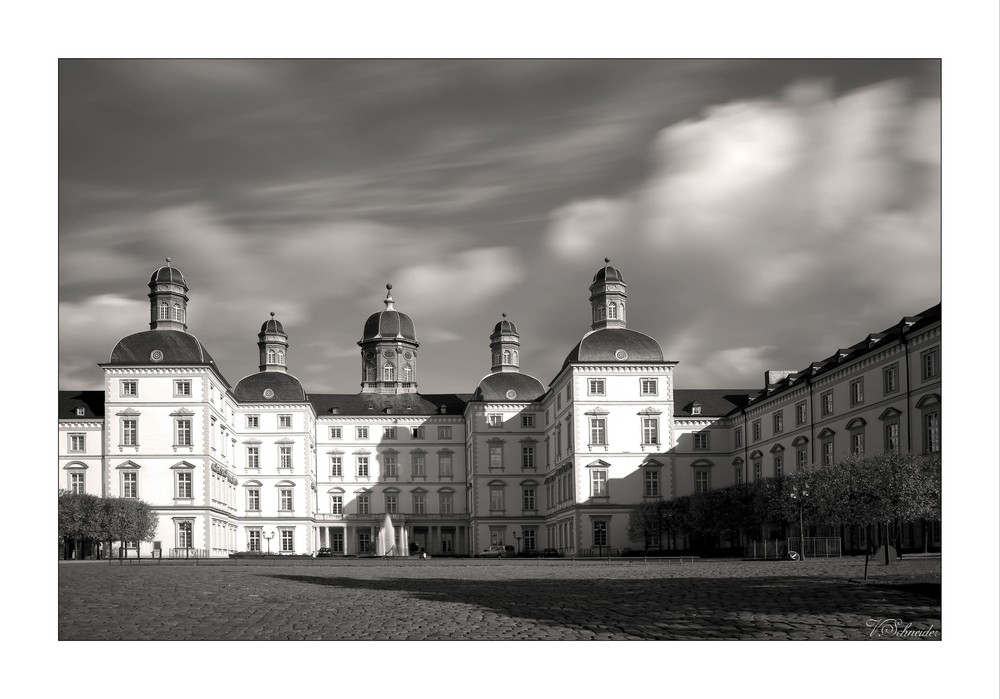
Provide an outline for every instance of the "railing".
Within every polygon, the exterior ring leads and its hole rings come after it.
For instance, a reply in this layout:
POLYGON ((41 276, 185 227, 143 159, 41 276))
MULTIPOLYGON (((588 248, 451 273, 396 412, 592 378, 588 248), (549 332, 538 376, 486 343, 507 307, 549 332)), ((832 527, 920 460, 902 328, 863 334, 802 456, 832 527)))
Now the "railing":
MULTIPOLYGON (((390 513, 390 517, 395 525, 401 522, 416 523, 431 521, 444 521, 467 520, 469 515, 465 513, 429 513, 425 514, 407 513, 390 513)), ((347 514, 318 513, 314 516, 317 521, 326 521, 367 522, 380 523, 384 521, 386 513, 359 514, 355 513, 347 514)))
POLYGON ((789 557, 794 552, 803 557, 840 557, 842 554, 841 537, 789 537, 787 541, 788 553, 789 557))
POLYGON ((174 559, 195 559, 208 557, 205 549, 191 548, 171 548, 169 551, 169 558, 174 559))
POLYGON ((745 546, 745 557, 757 560, 769 560, 784 559, 788 557, 789 547, 788 540, 773 539, 759 542, 755 541, 745 546))

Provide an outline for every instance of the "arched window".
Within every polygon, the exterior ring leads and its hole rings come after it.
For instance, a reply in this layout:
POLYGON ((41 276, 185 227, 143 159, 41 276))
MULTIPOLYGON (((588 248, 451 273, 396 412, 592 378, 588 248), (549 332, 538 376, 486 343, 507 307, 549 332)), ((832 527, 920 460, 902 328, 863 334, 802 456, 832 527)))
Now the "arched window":
POLYGON ((394 381, 394 368, 390 363, 386 363, 383 368, 383 381, 389 382, 394 381))
POLYGON ((159 306, 159 311, 158 320, 169 320, 169 307, 166 302, 162 302, 159 306))
POLYGON ((277 362, 280 366, 285 364, 285 356, 283 351, 279 350, 277 354, 277 362))
POLYGON ((503 364, 507 365, 510 364, 511 356, 510 351, 508 350, 504 350, 503 353, 503 364))
POLYGON ((180 304, 175 304, 173 308, 173 319, 176 321, 182 321, 182 313, 180 304))
POLYGON ((269 349, 267 352, 267 364, 271 364, 275 363, 275 353, 273 349, 269 349))
POLYGON ((374 364, 370 363, 365 366, 365 381, 372 382, 376 381, 376 369, 374 364))
POLYGON ((518 351, 514 349, 513 354, 513 364, 516 365, 518 364, 518 351))
POLYGON ((608 319, 617 319, 617 305, 613 302, 611 302, 608 307, 608 319))
POLYGON ((406 382, 412 382, 412 375, 413 371, 411 366, 407 364, 403 369, 403 380, 406 382))

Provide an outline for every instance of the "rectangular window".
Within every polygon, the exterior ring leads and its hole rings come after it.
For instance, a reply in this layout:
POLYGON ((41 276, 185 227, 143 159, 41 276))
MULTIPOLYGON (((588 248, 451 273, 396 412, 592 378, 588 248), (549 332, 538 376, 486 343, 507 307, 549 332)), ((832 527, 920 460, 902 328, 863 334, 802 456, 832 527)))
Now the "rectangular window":
POLYGON ((534 529, 523 529, 523 546, 525 552, 531 552, 536 550, 536 537, 534 529))
POLYGON ((489 447, 489 469, 496 469, 503 470, 503 446, 499 444, 491 444, 489 447))
POLYGON ((70 474, 70 491, 74 494, 83 494, 85 491, 85 477, 83 473, 77 473, 75 472, 70 474))
POLYGON ((883 394, 889 394, 899 391, 899 365, 897 363, 883 369, 883 394))
POLYGON ((591 497, 604 497, 608 495, 607 480, 607 470, 601 469, 591 469, 591 497))
POLYGON ((857 379, 850 383, 851 406, 862 404, 864 400, 863 379, 857 379))
POLYGON ((188 521, 178 523, 178 544, 180 548, 192 548, 193 540, 193 522, 188 521))
POLYGON ((329 428, 329 438, 332 440, 341 440, 343 437, 343 430, 342 426, 333 426, 329 428))
POLYGON ((926 380, 937 377, 938 373, 938 351, 935 349, 921 353, 922 380, 926 380))
POLYGON ((259 415, 255 414, 247 414, 246 417, 246 428, 251 429, 259 428, 259 415))
POLYGON ((344 531, 341 529, 332 529, 330 532, 330 548, 335 553, 344 553, 344 531))
POLYGON ((571 417, 566 418, 567 449, 570 454, 572 454, 574 448, 573 444, 574 434, 573 426, 571 417))
POLYGON ((176 485, 177 489, 177 498, 184 499, 188 499, 192 498, 193 487, 192 482, 192 473, 185 471, 178 471, 176 475, 177 479, 176 485))
POLYGON ((439 474, 440 477, 444 477, 451 478, 453 474, 452 471, 452 456, 449 454, 439 454, 438 458, 439 474))
POLYGON ((774 474, 775 478, 781 478, 783 475, 783 456, 779 454, 775 454, 773 458, 773 466, 774 474))
POLYGON ((360 553, 370 553, 372 550, 371 539, 371 535, 370 531, 358 531, 358 548, 360 553))
POLYGON ((85 451, 85 434, 69 434, 69 451, 74 452, 81 452, 85 451))
POLYGON ((247 511, 259 512, 261 508, 260 495, 260 490, 257 488, 249 488, 247 491, 247 511))
POLYGON ((122 472, 122 497, 127 498, 138 498, 137 487, 137 473, 133 472, 122 472))
POLYGON ((706 470, 695 471, 695 493, 705 493, 709 492, 709 472, 706 470))
POLYGON ((561 393, 557 393, 556 398, 556 409, 557 413, 555 414, 558 414, 558 412, 561 408, 561 393))
POLYGON ((174 397, 191 397, 191 381, 187 380, 176 380, 174 383, 174 397))
POLYGON ((807 423, 807 403, 803 401, 796 404, 795 408, 796 412, 796 425, 799 426, 807 423))
POLYGON ((760 460, 756 460, 753 462, 754 476, 754 482, 759 482, 762 478, 762 463, 760 460))
POLYGON ((293 491, 290 489, 279 489, 279 509, 282 511, 291 511, 293 508, 293 491))
POLYGON ((387 454, 383 454, 383 468, 385 477, 398 477, 397 457, 395 455, 387 454))
POLYGON ((864 454, 864 433, 861 431, 856 431, 851 433, 851 451, 853 454, 862 455, 864 454))
POLYGON ((926 453, 935 453, 941 451, 940 440, 940 429, 939 414, 935 412, 924 413, 923 419, 924 435, 924 445, 926 453))
POLYGON ((451 514, 453 511, 453 497, 451 493, 439 493, 440 512, 443 514, 451 514))
POLYGON ((292 416, 289 414, 278 414, 278 428, 292 428, 292 416))
POLYGON ((343 478, 342 460, 341 456, 330 456, 330 476, 333 478, 343 478))
POLYGON ((413 477, 426 477, 426 457, 422 454, 413 454, 411 457, 411 468, 413 477))
POLYGON ((590 418, 590 445, 595 446, 604 446, 607 444, 606 437, 606 418, 590 418))
POLYGON ((137 446, 137 420, 133 419, 124 419, 121 424, 122 426, 122 445, 129 446, 137 446))
POLYGON ((658 395, 658 382, 656 378, 640 378, 641 395, 646 396, 658 395))
POLYGON ((598 547, 604 547, 608 545, 608 522, 603 520, 593 521, 593 546, 598 547))
POLYGON ((248 551, 253 552, 261 552, 261 530, 248 530, 247 533, 248 551))
POLYGON ((490 509, 492 512, 503 511, 504 509, 503 487, 495 486, 490 488, 490 509))
POLYGON ((137 396, 137 381, 133 380, 122 380, 120 385, 121 389, 120 393, 122 397, 133 397, 137 396))
POLYGON ((369 477, 369 456, 357 456, 357 475, 360 477, 369 477))
POLYGON ((523 510, 527 512, 531 512, 535 511, 535 489, 532 487, 525 487, 522 492, 523 496, 523 510))
POLYGON ((417 427, 413 427, 411 433, 412 439, 417 440, 421 440, 425 439, 425 432, 423 426, 419 426, 417 427))
POLYGON ((734 481, 737 485, 741 485, 744 481, 744 476, 743 469, 742 465, 738 465, 734 467, 734 481))
POLYGON ((709 450, 709 432, 700 432, 693 434, 693 446, 695 450, 709 450))
POLYGON ((358 514, 365 515, 370 514, 370 494, 360 494, 357 496, 358 514))
POLYGON ((501 414, 492 413, 487 415, 487 421, 488 427, 495 428, 502 427, 503 420, 501 414))
POLYGON ((521 428, 535 428, 535 415, 532 413, 521 414, 521 428))
POLYGON ((752 438, 755 443, 761 439, 761 420, 755 420, 752 424, 752 438))
POLYGON ((255 469, 259 468, 259 447, 255 446, 248 446, 246 450, 247 452, 247 468, 251 468, 255 469))
POLYGON ((783 432, 783 411, 778 411, 773 414, 773 434, 779 434, 783 432))
POLYGON ((642 436, 644 445, 659 445, 658 426, 658 418, 647 418, 642 418, 642 436))
POLYGON ((884 451, 892 453, 893 452, 898 452, 900 448, 900 428, 899 423, 894 422, 885 425, 885 436, 884 451))
POLYGON ((369 437, 369 432, 368 427, 356 427, 356 439, 361 440, 367 440, 369 437))
POLYGON ((192 446, 192 421, 189 419, 178 419, 175 423, 175 444, 178 446, 192 446))
POLYGON ((821 394, 822 415, 825 416, 832 415, 834 411, 833 393, 832 391, 828 391, 821 394))
POLYGON ((535 446, 522 446, 521 453, 521 469, 535 469, 535 446))
POLYGON ((279 468, 292 468, 292 453, 291 446, 281 446, 279 449, 279 468))
POLYGON ((835 454, 834 449, 834 443, 832 439, 822 442, 822 452, 823 464, 826 466, 832 466, 834 463, 835 454))
POLYGON ((413 496, 413 510, 414 514, 426 514, 426 504, 425 495, 421 493, 415 493, 413 496))
POLYGON ((659 481, 659 472, 652 470, 646 470, 644 473, 644 496, 649 497, 660 496, 659 481))
POLYGON ((800 470, 806 466, 807 462, 807 452, 805 447, 799 448, 796 452, 796 464, 797 470, 800 470))
POLYGON ((735 447, 743 447, 743 432, 742 428, 737 428, 734 432, 734 441, 735 447))
MULTIPOLYGON (((588 395, 597 395, 601 396, 605 395, 605 379, 592 378, 588 380, 588 395)), ((567 401, 569 398, 569 392, 567 395, 567 401)))
POLYGON ((386 512, 391 514, 398 513, 398 496, 394 494, 385 494, 385 504, 386 512))
POLYGON ((284 529, 280 531, 281 549, 281 553, 294 553, 295 549, 294 542, 294 530, 284 529))
POLYGON ((449 425, 448 427, 438 427, 438 440, 452 440, 452 429, 449 425))
POLYGON ((339 515, 343 513, 343 496, 338 494, 339 495, 331 495, 330 504, 331 508, 330 510, 331 514, 339 515))
POLYGON ((383 427, 383 440, 396 440, 396 427, 392 426, 383 427))

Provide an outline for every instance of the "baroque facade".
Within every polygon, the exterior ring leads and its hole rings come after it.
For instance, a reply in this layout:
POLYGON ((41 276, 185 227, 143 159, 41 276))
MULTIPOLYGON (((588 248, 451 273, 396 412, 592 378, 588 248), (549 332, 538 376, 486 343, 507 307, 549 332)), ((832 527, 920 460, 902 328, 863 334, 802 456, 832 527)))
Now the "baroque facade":
MULTIPOLYGON (((644 545, 627 539, 628 510, 646 498, 669 498, 790 473, 853 452, 896 450, 918 453, 940 452, 940 304, 798 371, 766 371, 764 389, 674 389, 675 362, 665 359, 657 341, 627 325, 627 284, 607 259, 590 284, 591 325, 547 386, 521 370, 520 334, 505 314, 490 336, 491 368, 472 393, 425 394, 417 391, 419 346, 413 321, 395 307, 390 284, 383 309, 367 318, 360 342, 361 392, 352 394, 310 394, 288 370, 289 338, 273 313, 258 334, 259 371, 232 385, 187 326, 188 284, 182 273, 168 262, 149 277, 150 329, 120 339, 103 365, 104 391, 59 391, 59 488, 98 496, 139 498, 153 505, 159 521, 155 542, 128 543, 142 554, 224 556, 245 551, 312 555, 322 547, 346 556, 372 553, 389 516, 398 554, 473 555, 491 545, 513 546, 525 552, 555 548, 568 555, 608 555, 644 545)), ((940 528, 916 532, 911 524, 903 543, 939 542, 940 528)))

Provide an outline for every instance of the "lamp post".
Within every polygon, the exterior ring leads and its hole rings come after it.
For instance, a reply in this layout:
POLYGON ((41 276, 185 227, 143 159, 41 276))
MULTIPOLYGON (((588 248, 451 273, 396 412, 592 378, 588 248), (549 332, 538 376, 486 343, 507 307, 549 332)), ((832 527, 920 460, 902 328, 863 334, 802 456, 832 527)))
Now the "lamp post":
POLYGON ((804 561, 805 554, 803 508, 803 500, 808 495, 808 491, 796 488, 790 496, 797 501, 799 512, 800 538, 800 559, 804 561))
POLYGON ((518 555, 521 553, 520 542, 523 537, 519 537, 516 530, 512 530, 512 535, 513 537, 517 543, 517 551, 518 555))
POLYGON ((273 531, 269 533, 263 533, 263 536, 267 542, 267 555, 270 555, 270 540, 275 536, 275 532, 273 531))

